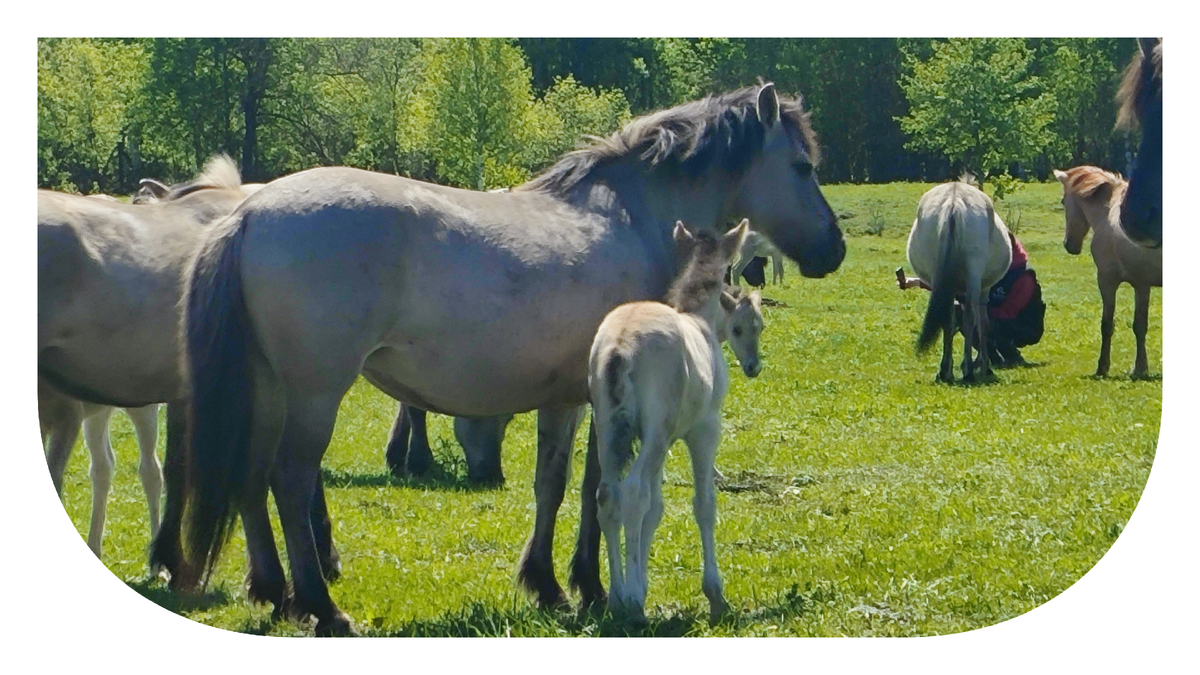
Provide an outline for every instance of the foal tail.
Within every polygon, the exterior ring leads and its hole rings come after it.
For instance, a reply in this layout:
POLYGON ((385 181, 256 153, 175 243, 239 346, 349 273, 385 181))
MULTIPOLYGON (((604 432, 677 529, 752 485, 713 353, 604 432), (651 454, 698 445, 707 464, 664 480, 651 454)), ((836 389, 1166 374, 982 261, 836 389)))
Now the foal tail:
POLYGON ((633 442, 636 434, 637 414, 637 404, 631 374, 631 363, 616 350, 612 351, 604 369, 604 387, 608 412, 601 428, 603 435, 598 439, 602 448, 611 453, 617 461, 618 466, 624 467, 633 459, 633 442))
POLYGON ((203 571, 207 578, 232 530, 236 517, 235 503, 243 492, 250 470, 249 450, 253 410, 250 355, 256 346, 244 302, 241 272, 241 257, 245 228, 241 212, 236 212, 218 225, 194 262, 185 292, 181 341, 185 349, 184 362, 189 398, 184 446, 187 465, 185 521, 186 555, 191 574, 203 571))
POLYGON ((917 344, 918 354, 928 350, 941 330, 953 330, 948 327, 953 318, 954 289, 958 287, 961 275, 961 266, 957 264, 954 248, 957 235, 957 229, 955 215, 955 205, 952 201, 943 210, 940 216, 945 222, 945 226, 939 229, 939 238, 936 275, 932 280, 932 288, 931 295, 917 344))

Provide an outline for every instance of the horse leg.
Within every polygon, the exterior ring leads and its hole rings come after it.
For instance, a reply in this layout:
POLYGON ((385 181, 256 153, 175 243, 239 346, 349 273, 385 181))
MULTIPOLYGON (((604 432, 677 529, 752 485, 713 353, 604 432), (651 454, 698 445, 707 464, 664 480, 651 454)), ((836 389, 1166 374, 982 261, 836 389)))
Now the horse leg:
POLYGON ((1110 358, 1111 342, 1114 326, 1114 321, 1116 294, 1120 281, 1114 282, 1108 279, 1099 279, 1099 287, 1103 306, 1101 328, 1101 351, 1095 375, 1099 377, 1107 376, 1110 366, 1110 358))
POLYGON ((393 475, 400 477, 404 476, 406 458, 408 453, 408 447, 411 434, 411 422, 406 404, 400 403, 398 409, 396 418, 391 428, 385 454, 387 466, 393 475))
POLYGON ((1133 330, 1136 340, 1136 358, 1135 365, 1130 374, 1131 378, 1136 379, 1144 378, 1148 373, 1148 361, 1145 344, 1148 327, 1148 317, 1151 289, 1149 285, 1135 286, 1135 315, 1133 325, 1133 330))
POLYGON ((938 380, 947 383, 953 383, 954 379, 952 367, 952 358, 953 342, 955 331, 955 312, 952 311, 949 318, 942 328, 943 336, 943 352, 938 375, 938 380))
POLYGON ((638 606, 644 608, 648 587, 648 558, 654 534, 661 521, 664 509, 662 495, 663 466, 667 455, 666 444, 662 444, 660 452, 659 446, 654 446, 655 453, 645 454, 646 461, 641 470, 641 481, 645 497, 644 510, 642 514, 637 565, 639 600, 638 606))
POLYGON ((427 412, 422 409, 406 406, 411 423, 412 432, 409 447, 406 467, 409 473, 418 476, 423 475, 428 472, 433 462, 432 452, 429 443, 426 424, 427 412))
POLYGON ((106 515, 106 506, 115 467, 115 457, 109 441, 108 427, 113 407, 86 404, 83 425, 84 440, 91 458, 90 476, 93 490, 93 501, 88 540, 88 545, 97 557, 101 558, 101 548, 106 515))
MULTIPOLYGON (((603 532, 609 566, 611 591, 607 598, 606 603, 610 612, 619 613, 622 609, 621 605, 626 595, 624 570, 621 557, 621 521, 620 514, 622 506, 621 475, 621 467, 616 456, 619 450, 607 443, 601 448, 597 449, 596 467, 594 480, 597 484, 595 500, 596 508, 596 525, 603 532)), ((588 435, 593 437, 596 433, 594 426, 588 435)), ((580 540, 584 536, 583 531, 584 527, 581 523, 580 540)), ((585 486, 588 481, 585 474, 585 486)), ((603 433, 611 433, 604 429, 603 433)), ((593 442, 589 438, 589 446, 593 442)))
POLYGON ((139 477, 147 498, 150 522, 151 540, 157 535, 160 525, 160 511, 163 486, 163 476, 162 467, 156 453, 157 435, 158 403, 138 408, 126 409, 134 427, 139 447, 139 477))
POLYGON ((165 488, 165 503, 161 525, 150 546, 149 563, 151 575, 156 576, 165 571, 171 577, 171 586, 177 589, 189 586, 188 574, 183 571, 184 563, 180 537, 184 505, 186 461, 182 440, 186 431, 186 400, 168 401, 166 416, 166 444, 163 472, 165 488))
POLYGON ((46 457, 53 484, 61 500, 65 468, 78 438, 83 417, 82 404, 61 394, 47 386, 39 384, 39 419, 43 440, 46 446, 46 457))
POLYGON ((288 408, 281 441, 272 469, 271 484, 284 534, 295 595, 293 606, 298 616, 312 614, 317 618, 316 632, 319 636, 352 634, 354 630, 349 616, 336 607, 329 595, 322 571, 311 521, 318 484, 320 463, 333 432, 338 406, 343 393, 303 399, 293 393, 286 397, 288 408))
POLYGON ((629 616, 636 621, 644 621, 645 615, 644 610, 648 587, 647 577, 649 541, 648 532, 652 532, 656 523, 647 528, 653 512, 653 485, 657 479, 665 459, 670 440, 665 431, 664 425, 652 422, 643 423, 641 432, 642 440, 641 448, 620 487, 620 516, 625 534, 625 592, 622 603, 629 616))
POLYGON ((316 489, 311 514, 311 523, 323 577, 331 583, 337 580, 340 576, 341 570, 340 555, 333 543, 332 536, 332 525, 328 512, 326 499, 323 486, 323 479, 318 472, 316 489))
POLYGON ((454 418, 454 431, 456 439, 463 449, 466 460, 469 481, 476 484, 489 485, 502 485, 505 479, 503 474, 501 462, 501 449, 507 426, 513 420, 511 415, 486 418, 454 418))
POLYGON ((694 497, 693 502, 695 518, 700 531, 703 554, 703 572, 702 589, 710 604, 710 620, 715 622, 727 609, 715 551, 716 496, 713 481, 715 457, 720 435, 720 419, 718 412, 693 429, 686 439, 693 469, 694 497))
POLYGON ((784 276, 783 257, 781 253, 776 252, 772 254, 773 266, 773 275, 772 282, 775 284, 782 284, 784 276))
POLYGON ((245 584, 248 598, 255 604, 268 602, 273 605, 272 620, 278 620, 283 614, 287 605, 287 587, 285 575, 275 543, 273 530, 268 514, 266 489, 259 488, 246 496, 240 509, 246 541, 249 568, 245 584))
POLYGON ((552 547, 556 515, 561 504, 569 477, 572 445, 584 406, 541 408, 538 412, 538 450, 535 480, 536 514, 534 531, 523 553, 518 570, 518 580, 529 590, 537 593, 539 608, 567 606, 567 599, 554 574, 552 547))
POLYGON ((987 378, 991 376, 990 352, 988 348, 990 325, 987 309, 987 296, 983 295, 976 303, 976 337, 977 341, 976 350, 979 354, 980 362, 980 377, 987 378))
POLYGON ((585 608, 602 605, 607 602, 606 594, 600 579, 599 552, 601 530, 598 518, 597 493, 601 478, 595 417, 594 412, 589 427, 587 448, 581 498, 581 518, 575 553, 572 559, 569 582, 571 587, 580 591, 581 605, 585 608))

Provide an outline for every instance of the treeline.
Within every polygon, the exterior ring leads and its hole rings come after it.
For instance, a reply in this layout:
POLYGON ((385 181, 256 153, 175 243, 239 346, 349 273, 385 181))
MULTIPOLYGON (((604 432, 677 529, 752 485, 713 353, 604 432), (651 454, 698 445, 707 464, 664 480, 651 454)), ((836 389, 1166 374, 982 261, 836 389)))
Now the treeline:
POLYGON ((224 151, 239 161, 246 181, 262 181, 317 165, 349 165, 479 189, 516 184, 539 172, 586 134, 606 135, 633 116, 764 79, 805 96, 825 152, 820 172, 823 182, 879 182, 945 179, 964 169, 994 177, 1046 177, 1052 168, 1087 163, 1124 171, 1133 139, 1113 130, 1119 73, 1137 48, 1132 39, 568 39, 41 39, 38 43, 38 186, 81 192, 128 193, 146 175, 174 182, 189 177, 212 153, 224 151))

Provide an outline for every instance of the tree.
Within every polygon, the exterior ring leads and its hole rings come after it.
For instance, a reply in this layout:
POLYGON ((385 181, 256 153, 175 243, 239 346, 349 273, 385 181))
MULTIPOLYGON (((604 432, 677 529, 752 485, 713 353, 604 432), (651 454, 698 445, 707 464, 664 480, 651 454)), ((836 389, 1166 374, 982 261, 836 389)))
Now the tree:
POLYGON ((1011 164, 1031 161, 1054 141, 1052 125, 1057 104, 1054 94, 1047 90, 1040 78, 1029 73, 1033 54, 1020 39, 953 39, 934 43, 932 53, 926 60, 910 53, 905 55, 901 86, 909 102, 909 115, 898 118, 901 128, 909 137, 908 149, 938 151, 962 169, 980 173, 992 182, 1002 197, 1005 177, 1011 164))

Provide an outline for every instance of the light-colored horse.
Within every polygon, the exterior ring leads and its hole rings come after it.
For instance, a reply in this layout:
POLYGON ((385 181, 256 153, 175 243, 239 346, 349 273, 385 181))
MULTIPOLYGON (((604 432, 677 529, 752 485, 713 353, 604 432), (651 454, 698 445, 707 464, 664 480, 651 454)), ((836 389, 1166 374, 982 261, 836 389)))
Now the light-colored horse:
POLYGON ((754 230, 750 230, 742 246, 731 263, 732 267, 731 281, 735 284, 741 285, 742 274, 746 267, 757 257, 769 257, 772 262, 772 283, 781 284, 783 280, 783 255, 766 236, 754 230))
POLYGON ((668 448, 677 440, 684 440, 692 460, 695 516, 700 531, 703 553, 703 587, 714 621, 726 608, 715 552, 715 457, 720 437, 721 409, 728 386, 728 366, 720 343, 729 339, 746 375, 754 378, 761 371, 757 344, 763 323, 757 294, 737 298, 721 291, 725 266, 736 253, 747 228, 744 223, 720 238, 704 231, 694 236, 679 222, 674 233, 681 249, 687 249, 685 268, 668 295, 669 303, 641 302, 625 304, 611 311, 600 325, 590 353, 589 386, 595 416, 601 479, 598 491, 599 522, 605 538, 610 570, 609 609, 644 619, 650 543, 663 514, 662 479, 668 448), (621 560, 621 531, 625 536, 625 565, 621 560), (632 443, 642 440, 635 457, 632 443))
MULTIPOLYGON (((236 513, 241 515, 254 568, 284 579, 266 507, 268 485, 279 508, 298 611, 315 615, 318 634, 351 632, 350 618, 333 604, 323 579, 306 515, 342 397, 360 374, 393 398, 433 412, 471 418, 539 410, 535 526, 517 575, 545 607, 567 601, 552 568, 554 521, 565 491, 572 443, 587 397, 587 358, 595 330, 609 310, 628 301, 663 298, 677 267, 670 231, 677 218, 707 230, 747 216, 811 277, 836 271, 845 254, 844 239, 815 179, 816 144, 801 104, 765 85, 714 96, 636 119, 615 134, 569 154, 538 178, 505 194, 474 192, 348 168, 318 168, 276 180, 243 204, 212 236, 196 262, 186 301, 187 366, 192 394, 189 460, 189 549, 210 569, 236 513)), ((601 594, 596 551, 589 548, 575 558, 587 603, 601 594)))
POLYGON ((85 443, 90 454, 93 504, 87 545, 100 557, 107 499, 111 485, 115 459, 109 440, 108 424, 114 407, 124 407, 133 422, 140 450, 139 474, 149 505, 151 537, 158 535, 163 477, 156 451, 158 403, 177 399, 181 390, 177 341, 182 269, 201 240, 205 226, 231 212, 244 197, 236 169, 227 157, 214 158, 195 181, 182 185, 176 198, 139 206, 94 196, 86 197, 38 190, 38 392, 40 425, 52 481, 61 496, 63 474, 82 422, 85 443))
POLYGON ((1055 170, 1054 175, 1062 183, 1064 192, 1065 229, 1064 248, 1072 255, 1079 254, 1089 229, 1093 232, 1091 250, 1103 305, 1101 328, 1102 341, 1100 355, 1095 375, 1101 377, 1106 376, 1110 366, 1110 352, 1117 290, 1122 283, 1129 283, 1135 289, 1135 315, 1133 327, 1137 345, 1136 360, 1130 376, 1134 378, 1144 377, 1149 372, 1145 344, 1151 288, 1162 286, 1162 249, 1143 247, 1131 241, 1120 227, 1120 213, 1123 195, 1129 184, 1118 176, 1093 166, 1078 166, 1065 171, 1055 170))
POLYGON ((945 382, 953 382, 952 349, 955 330, 954 300, 956 296, 964 299, 964 355, 961 368, 964 381, 975 379, 972 348, 979 352, 981 377, 991 375, 987 346, 987 298, 990 288, 1003 277, 1011 263, 1012 251, 1007 229, 995 213, 992 200, 967 178, 958 181, 936 186, 921 198, 907 247, 908 260, 917 276, 931 288, 931 295, 918 341, 918 350, 923 352, 930 347, 939 330, 943 333, 943 353, 938 379, 945 382))

